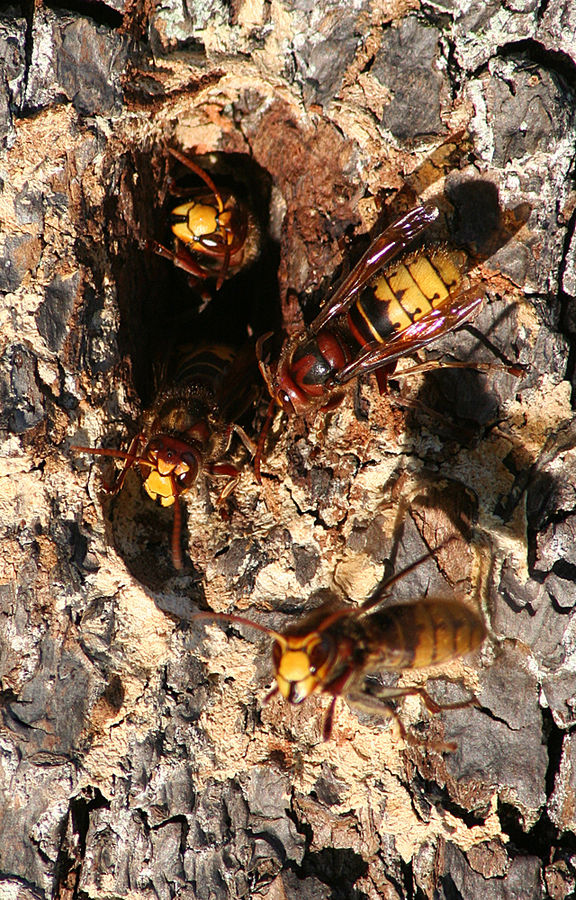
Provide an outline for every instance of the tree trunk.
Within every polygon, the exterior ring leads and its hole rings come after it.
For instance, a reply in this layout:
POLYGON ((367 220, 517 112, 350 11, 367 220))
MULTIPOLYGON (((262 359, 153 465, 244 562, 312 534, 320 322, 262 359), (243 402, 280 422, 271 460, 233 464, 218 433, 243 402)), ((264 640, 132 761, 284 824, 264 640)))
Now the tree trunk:
MULTIPOLYGON (((575 257, 576 9, 570 0, 483 4, 344 1, 164 3, 95 3, 14 7, 0 15, 1 342, 0 771, 0 897, 13 898, 382 898, 566 898, 576 890, 575 718, 576 440, 572 417, 575 257), (201 479, 184 505, 184 569, 175 571, 169 551, 173 512, 153 505, 134 470, 114 498, 102 488, 115 464, 72 450, 74 445, 126 448, 154 396, 154 360, 169 335, 199 344, 302 329, 339 276, 356 263, 373 235, 419 195, 438 203, 452 244, 481 257, 487 299, 471 324, 445 334, 432 348, 434 358, 490 364, 485 371, 444 366, 406 378, 394 372, 382 397, 371 375, 354 383, 338 409, 311 422, 276 416, 265 450, 261 486, 248 461, 232 496, 218 503, 218 487, 201 479), (400 701, 397 715, 380 719, 338 698, 330 739, 321 733, 329 698, 319 692, 298 707, 266 694, 273 682, 271 638, 237 623, 193 619, 199 610, 238 614, 281 632, 331 593, 359 605, 386 575, 431 552, 428 559, 393 586, 396 602, 451 596, 480 605, 490 632, 481 650, 430 672, 400 671, 401 684, 424 685, 440 705, 476 697, 478 702, 432 715, 416 695, 400 701), (195 155, 218 184, 234 183, 254 207, 266 234, 260 260, 215 290, 191 288, 187 274, 150 250, 151 240, 170 245, 168 214, 181 173, 167 147, 195 155)), ((243 426, 257 440, 268 398, 252 404, 243 426)), ((378 693, 383 673, 367 673, 366 688, 378 693)))

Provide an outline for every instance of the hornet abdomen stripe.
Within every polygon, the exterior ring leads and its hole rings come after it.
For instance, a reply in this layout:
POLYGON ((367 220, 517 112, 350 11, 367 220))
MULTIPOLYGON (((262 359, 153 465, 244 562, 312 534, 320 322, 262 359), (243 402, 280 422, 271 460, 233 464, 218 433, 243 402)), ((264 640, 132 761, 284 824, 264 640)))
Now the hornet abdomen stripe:
POLYGON ((411 256, 389 268, 369 286, 351 308, 348 315, 348 326, 353 337, 361 346, 374 342, 383 343, 393 334, 404 329, 444 303, 461 280, 461 272, 445 250, 439 249, 411 256))

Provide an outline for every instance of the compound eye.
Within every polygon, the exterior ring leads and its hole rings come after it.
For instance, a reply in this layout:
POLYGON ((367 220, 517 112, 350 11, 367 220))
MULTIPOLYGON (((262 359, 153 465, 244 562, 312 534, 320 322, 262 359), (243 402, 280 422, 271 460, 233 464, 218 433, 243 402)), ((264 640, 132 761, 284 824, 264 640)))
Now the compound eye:
POLYGON ((150 460, 157 461, 159 454, 164 450, 163 441, 159 438, 154 438, 147 444, 146 451, 146 455, 150 460))
POLYGON ((313 674, 322 668, 326 663, 328 659, 330 650, 325 641, 317 644, 311 648, 308 655, 310 664, 310 672, 313 674))
POLYGON ((285 392, 279 392, 279 398, 281 407, 288 413, 294 413, 294 407, 291 399, 289 395, 285 392))
POLYGON ((282 657, 283 652, 281 647, 279 643, 275 642, 272 648, 272 655, 273 665, 276 672, 279 668, 282 657))
POLYGON ((188 471, 181 473, 178 477, 178 481, 186 488, 191 487, 195 480, 198 474, 198 464, 196 459, 193 454, 188 453, 184 453, 181 458, 183 463, 185 463, 188 467, 188 471))

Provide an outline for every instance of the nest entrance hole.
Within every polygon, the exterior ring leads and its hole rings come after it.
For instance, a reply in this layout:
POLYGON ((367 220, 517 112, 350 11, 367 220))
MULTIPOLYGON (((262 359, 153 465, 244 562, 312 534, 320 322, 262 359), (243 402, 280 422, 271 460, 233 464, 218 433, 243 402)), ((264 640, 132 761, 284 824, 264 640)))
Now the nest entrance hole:
MULTIPOLYGON (((250 266, 226 280, 219 291, 213 279, 191 285, 187 273, 153 251, 148 245, 153 240, 171 249, 170 211, 185 197, 187 188, 203 187, 201 180, 162 151, 147 154, 136 148, 111 164, 110 193, 102 210, 109 225, 107 236, 119 315, 117 338, 122 373, 126 373, 128 392, 136 395, 140 412, 152 405, 157 389, 157 370, 172 345, 182 343, 222 343, 240 349, 249 339, 280 328, 280 307, 277 278, 280 251, 269 235, 269 208, 272 183, 271 177, 246 154, 214 152, 194 159, 209 174, 219 189, 232 191, 251 207, 262 232, 262 245, 259 257, 250 266), (178 198, 171 195, 170 182, 178 185, 178 198)), ((138 474, 131 471, 121 492, 109 502, 107 513, 113 544, 133 575, 149 588, 157 590, 182 582, 197 584, 203 567, 187 564, 178 579, 171 561, 170 546, 173 510, 159 508, 143 492, 138 474)), ((138 430, 140 421, 133 419, 125 423, 128 441, 138 430)), ((189 528, 184 510, 182 538, 186 549, 189 528)), ((207 491, 200 484, 198 488, 209 513, 210 502, 207 491)), ((256 409, 247 412, 248 431, 256 409)))

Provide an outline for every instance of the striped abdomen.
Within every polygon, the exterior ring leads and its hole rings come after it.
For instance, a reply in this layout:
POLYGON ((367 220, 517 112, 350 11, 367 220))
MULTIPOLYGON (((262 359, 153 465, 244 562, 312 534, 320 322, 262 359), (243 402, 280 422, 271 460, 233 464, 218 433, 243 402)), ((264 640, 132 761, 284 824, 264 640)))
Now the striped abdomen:
POLYGON ((389 267, 364 291, 348 312, 348 327, 351 334, 361 346, 375 342, 382 343, 393 334, 404 329, 436 308, 441 307, 463 279, 454 256, 444 249, 438 248, 418 252, 389 267))
POLYGON ((427 600, 416 603, 388 607, 367 617, 364 624, 367 631, 370 654, 379 668, 398 670, 409 668, 421 668, 440 664, 472 651, 481 644, 486 635, 486 629, 478 613, 461 602, 448 600, 427 600))
POLYGON ((183 387, 193 385, 201 385, 214 392, 234 361, 236 353, 230 346, 216 344, 200 346, 193 344, 184 344, 175 348, 168 365, 165 380, 173 387, 183 387))

